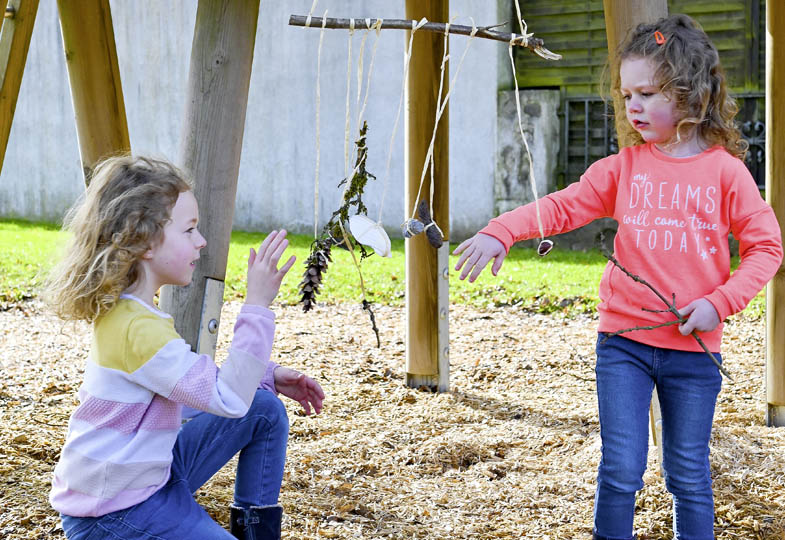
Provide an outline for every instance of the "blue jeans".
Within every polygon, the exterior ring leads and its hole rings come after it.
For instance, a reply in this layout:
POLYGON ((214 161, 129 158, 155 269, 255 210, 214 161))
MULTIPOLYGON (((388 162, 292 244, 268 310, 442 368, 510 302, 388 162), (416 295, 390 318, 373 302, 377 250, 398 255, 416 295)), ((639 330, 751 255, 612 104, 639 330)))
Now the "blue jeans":
POLYGON ((607 335, 600 332, 596 349, 597 354, 596 375, 602 447, 595 498, 594 519, 595 537, 610 539, 630 539, 633 533, 633 516, 636 492, 643 487, 642 479, 647 460, 650 403, 653 389, 656 384, 662 417, 662 435, 663 467, 666 487, 674 498, 674 531, 676 540, 700 540, 713 539, 714 509, 709 460, 709 442, 716 399, 721 387, 721 374, 707 354, 659 348, 632 341, 620 336, 613 336, 604 341, 607 335))
POLYGON ((171 477, 168 483, 146 500, 134 506, 95 518, 82 518, 62 515, 63 528, 69 540, 140 540, 144 539, 167 540, 197 540, 232 539, 232 535, 212 519, 193 498, 193 493, 239 452, 234 495, 235 504, 242 507, 277 505, 283 475, 289 426, 286 410, 282 402, 271 392, 258 389, 250 409, 244 417, 235 419, 204 413, 198 415, 182 426, 173 450, 171 477))

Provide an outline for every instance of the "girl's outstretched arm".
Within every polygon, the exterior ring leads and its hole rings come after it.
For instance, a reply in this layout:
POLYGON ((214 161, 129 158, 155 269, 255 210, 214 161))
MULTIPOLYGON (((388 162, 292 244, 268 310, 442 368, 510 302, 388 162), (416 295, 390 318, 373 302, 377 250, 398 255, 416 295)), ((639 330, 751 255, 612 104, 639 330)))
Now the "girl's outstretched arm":
POLYGON ((496 276, 500 270, 507 253, 505 246, 497 239, 489 235, 481 233, 477 234, 461 243, 453 252, 454 255, 461 255, 455 267, 456 271, 461 270, 461 267, 465 265, 459 279, 464 280, 471 273, 469 277, 469 282, 474 282, 490 260, 495 259, 491 269, 492 274, 496 276))

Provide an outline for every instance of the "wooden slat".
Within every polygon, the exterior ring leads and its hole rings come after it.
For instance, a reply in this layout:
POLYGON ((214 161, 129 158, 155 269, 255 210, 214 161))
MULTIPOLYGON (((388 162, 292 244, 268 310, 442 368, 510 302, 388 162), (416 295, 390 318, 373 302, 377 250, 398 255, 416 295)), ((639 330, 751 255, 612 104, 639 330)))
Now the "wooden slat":
POLYGON ((58 6, 66 60, 69 77, 79 145, 85 181, 89 182, 95 164, 102 158, 115 153, 130 151, 130 143, 110 8, 109 0, 81 0, 77 2, 66 0, 58 0, 58 6))
POLYGON ((40 0, 11 0, 7 5, 12 11, 9 17, 4 18, 0 32, 0 76, 3 80, 0 84, 0 171, 3 163, 22 79, 38 7, 40 0))
MULTIPOLYGON (((551 86, 562 87, 568 97, 590 90, 597 94, 599 74, 590 70, 579 72, 564 70, 560 76, 559 69, 583 64, 589 66, 603 66, 607 58, 604 15, 599 2, 588 2, 548 0, 531 0, 522 5, 523 16, 536 36, 544 39, 549 49, 563 55, 563 60, 554 65, 547 65, 524 51, 516 51, 516 67, 521 88, 551 86)), ((701 24, 717 47, 731 88, 737 91, 762 89, 764 80, 760 66, 764 58, 756 33, 760 34, 762 26, 753 30, 749 25, 752 2, 758 2, 760 13, 764 13, 764 0, 669 0, 670 12, 685 13, 695 18, 701 24), (750 58, 755 53, 751 48, 759 51, 756 57, 750 58)))

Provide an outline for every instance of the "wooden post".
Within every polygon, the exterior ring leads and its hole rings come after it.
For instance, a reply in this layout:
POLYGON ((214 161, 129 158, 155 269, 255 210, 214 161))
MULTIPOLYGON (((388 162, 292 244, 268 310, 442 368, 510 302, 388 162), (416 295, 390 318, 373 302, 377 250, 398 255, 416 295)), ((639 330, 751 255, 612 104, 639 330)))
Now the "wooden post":
MULTIPOLYGON (((766 197, 778 218, 782 234, 785 238, 785 135, 782 130, 785 123, 785 67, 782 63, 782 58, 785 53, 785 4, 781 2, 767 2, 766 70, 766 197)), ((777 273, 768 286, 766 294, 767 334, 767 367, 766 371, 767 409, 766 422, 768 426, 785 427, 785 266, 781 265, 777 273)))
POLYGON ((160 306, 174 316, 176 328, 185 341, 200 353, 214 354, 232 225, 260 0, 199 0, 191 55, 186 112, 179 161, 193 179, 195 195, 199 204, 200 228, 207 241, 196 267, 191 285, 184 287, 167 286, 162 290, 160 306))
MULTIPOLYGON (((443 391, 448 389, 448 359, 446 282, 449 229, 448 108, 440 119, 434 147, 434 180, 433 217, 446 238, 444 244, 438 251, 432 247, 423 233, 406 240, 406 358, 407 384, 412 387, 426 385, 443 391)), ((443 35, 426 32, 415 32, 411 61, 406 89, 405 159, 406 180, 405 211, 409 216, 418 203, 415 199, 420 190, 420 200, 430 201, 430 175, 426 175, 421 191, 420 180, 424 162, 433 132, 439 88, 444 45, 443 35)), ((416 20, 424 17, 431 21, 449 21, 449 0, 406 0, 406 18, 416 20)), ((442 100, 449 85, 449 70, 442 91, 442 100)), ((408 42, 411 31, 406 36, 408 42)))
POLYGON ((40 0, 9 0, 0 32, 0 171, 3 163, 18 96, 38 7, 40 0))
MULTIPOLYGON (((626 37, 629 31, 642 22, 653 22, 668 15, 667 0, 603 0, 607 40, 609 53, 612 87, 618 87, 619 69, 618 62, 615 57, 616 49, 626 37)), ((618 128, 626 122, 624 102, 618 96, 614 96, 615 121, 620 148, 628 146, 633 142, 621 136, 621 132, 618 128)))
POLYGON ((77 2, 66 0, 57 0, 67 67, 76 122, 78 140, 85 181, 89 183, 93 168, 100 159, 116 153, 131 151, 120 75, 115 42, 109 0, 81 0, 77 2))
MULTIPOLYGON (((653 22, 668 15, 667 0, 603 0, 609 58, 612 81, 612 87, 618 87, 619 73, 619 63, 616 57, 617 48, 626 37, 629 31, 642 22, 653 22)), ((654 388, 650 410, 650 419, 652 439, 654 444, 658 447, 660 459, 662 465, 661 418, 658 396, 654 388)), ((632 141, 622 137, 618 127, 627 121, 624 102, 614 95, 614 108, 615 122, 620 148, 630 145, 632 141)))

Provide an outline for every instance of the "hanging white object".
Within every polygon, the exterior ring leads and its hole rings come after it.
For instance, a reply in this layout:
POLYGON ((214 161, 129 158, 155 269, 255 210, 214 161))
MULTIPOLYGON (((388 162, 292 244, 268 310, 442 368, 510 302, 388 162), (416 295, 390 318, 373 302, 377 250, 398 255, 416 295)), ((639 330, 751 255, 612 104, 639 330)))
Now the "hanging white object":
POLYGON ((391 243, 389 237, 380 224, 360 214, 349 217, 349 225, 351 233, 359 243, 372 248, 376 254, 385 257, 391 257, 391 243))

